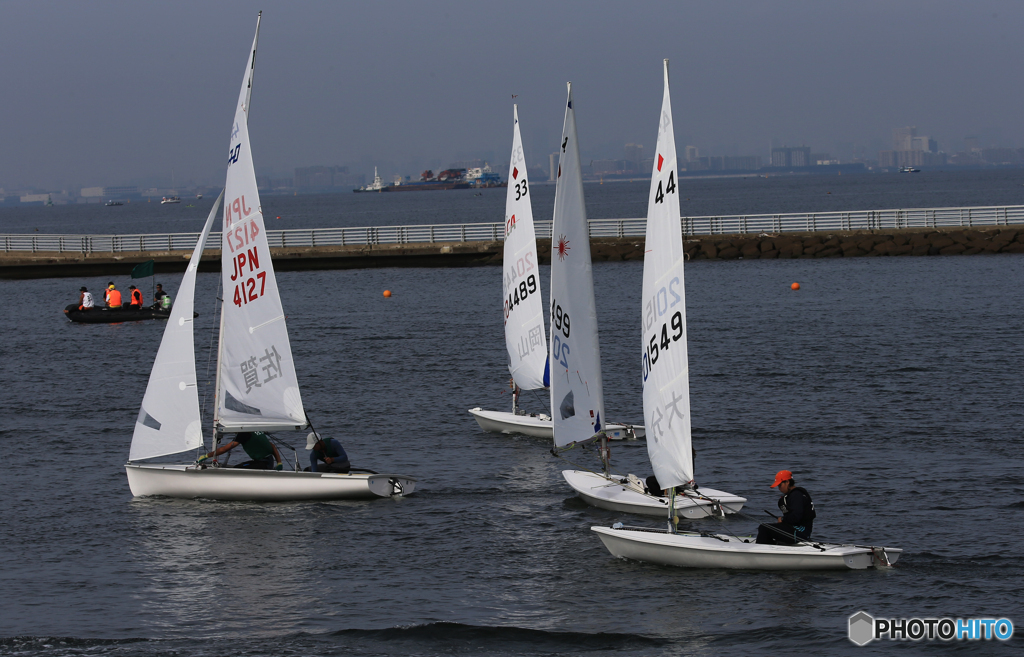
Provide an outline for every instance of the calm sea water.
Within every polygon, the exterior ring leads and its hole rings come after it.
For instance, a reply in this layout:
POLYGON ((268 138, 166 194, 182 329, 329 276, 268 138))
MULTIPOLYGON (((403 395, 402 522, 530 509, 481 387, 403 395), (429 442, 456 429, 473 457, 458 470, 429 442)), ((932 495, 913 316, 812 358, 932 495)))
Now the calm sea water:
MULTIPOLYGON (((0 655, 595 655, 860 654, 846 638, 847 617, 861 609, 877 617, 1005 617, 1023 623, 1024 557, 1015 539, 1024 529, 1024 296, 1024 257, 1000 256, 695 262, 686 271, 697 482, 749 497, 749 513, 774 508, 773 473, 788 467, 816 499, 818 538, 900 546, 906 550, 897 567, 886 572, 784 573, 683 570, 613 559, 589 529, 594 524, 658 522, 590 508, 572 495, 545 440, 481 433, 467 408, 507 408, 498 268, 287 272, 279 276, 304 401, 319 429, 342 440, 356 465, 418 476, 417 495, 397 501, 274 504, 131 498, 122 467, 163 324, 70 325, 60 311, 81 284, 99 287, 106 278, 0 281, 4 414, 0 435, 7 463, 0 485, 0 655)), ((609 419, 641 421, 638 318, 642 263, 622 262, 594 266, 609 419)), ((197 362, 205 393, 218 277, 201 273, 197 288, 197 362)), ((643 442, 612 446, 616 471, 650 474, 643 442)), ((700 526, 750 532, 756 523, 732 516, 700 526)), ((944 647, 970 654, 1012 650, 1010 646, 974 643, 944 647)), ((598 464, 593 451, 573 455, 586 465, 598 464)), ((527 393, 524 404, 541 411, 545 402, 527 393)), ((174 293, 179 275, 162 280, 174 293)), ((751 181, 734 181, 740 197, 751 181)))
MULTIPOLYGON (((685 216, 867 210, 921 207, 946 207, 1024 204, 1024 169, 948 172, 934 171, 911 174, 870 174, 835 176, 786 176, 680 180, 681 210, 685 216)), ((397 193, 294 196, 262 196, 261 201, 269 229, 495 222, 504 220, 505 189, 397 193)), ((179 232, 199 232, 216 194, 209 194, 202 200, 184 198, 182 204, 165 205, 136 201, 116 208, 99 204, 59 206, 0 206, 0 233, 129 234, 179 232)), ((646 217, 649 181, 585 184, 588 217, 592 219, 646 217)), ((535 181, 532 186, 534 218, 551 220, 555 186, 535 181)))

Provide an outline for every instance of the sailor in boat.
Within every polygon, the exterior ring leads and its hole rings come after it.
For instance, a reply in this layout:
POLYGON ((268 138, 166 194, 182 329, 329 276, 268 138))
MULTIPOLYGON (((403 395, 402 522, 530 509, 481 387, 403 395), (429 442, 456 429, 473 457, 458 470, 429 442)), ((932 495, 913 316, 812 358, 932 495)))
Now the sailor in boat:
POLYGON ((349 472, 351 468, 350 460, 340 442, 332 438, 325 439, 312 432, 307 435, 306 449, 310 451, 310 466, 304 470, 315 472, 338 473, 344 474, 349 472))
POLYGON ((105 301, 108 308, 115 309, 113 308, 119 309, 122 305, 121 293, 117 290, 115 284, 109 281, 107 290, 105 292, 105 301))
MULTIPOLYGON (((645 482, 646 494, 656 497, 664 497, 668 495, 668 490, 662 488, 655 475, 652 475, 646 478, 645 482)), ((692 462, 695 466, 696 458, 696 452, 691 443, 691 450, 692 462)), ((698 485, 694 484, 694 488, 696 489, 698 485)))
POLYGON ((283 470, 282 458, 277 448, 263 431, 243 432, 236 433, 232 441, 199 458, 198 463, 228 452, 240 445, 251 460, 240 463, 232 467, 238 468, 264 470, 283 470))
POLYGON ((170 306, 170 297, 163 289, 161 284, 157 282, 154 298, 155 296, 155 301, 152 307, 156 309, 164 307, 164 299, 168 299, 166 306, 168 309, 170 306))
POLYGON ((86 311, 94 309, 94 301, 93 296, 84 285, 80 289, 80 297, 78 309, 86 311))
POLYGON ((777 473, 772 489, 778 487, 782 495, 777 504, 784 514, 773 524, 763 524, 759 526, 756 543, 776 545, 792 545, 810 538, 814 519, 816 515, 811 497, 805 489, 796 485, 791 471, 783 470, 777 473))
POLYGON ((130 287, 130 307, 135 310, 141 309, 143 302, 143 297, 141 291, 136 286, 132 285, 130 287))

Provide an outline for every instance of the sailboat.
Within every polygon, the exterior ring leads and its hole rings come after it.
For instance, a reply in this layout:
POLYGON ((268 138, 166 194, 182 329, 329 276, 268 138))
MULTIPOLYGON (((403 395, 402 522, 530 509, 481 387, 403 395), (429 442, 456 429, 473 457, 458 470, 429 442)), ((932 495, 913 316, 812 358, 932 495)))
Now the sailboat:
POLYGON ((130 488, 135 496, 160 495, 175 497, 265 501, 352 499, 401 496, 413 493, 416 483, 411 477, 365 472, 345 474, 301 472, 296 454, 293 472, 235 469, 194 464, 139 463, 144 460, 199 449, 204 443, 198 398, 193 343, 193 308, 196 271, 219 207, 224 199, 221 262, 224 303, 221 311, 214 416, 214 450, 224 433, 258 431, 299 431, 309 426, 297 381, 287 328, 270 253, 257 189, 247 127, 249 105, 260 19, 248 60, 230 136, 226 184, 209 215, 184 276, 153 366, 135 428, 126 470, 130 488))
MULTIPOLYGON (((649 198, 642 297, 642 367, 644 412, 653 431, 646 445, 658 484, 669 491, 661 511, 669 520, 666 530, 616 525, 592 528, 614 556, 674 566, 780 570, 859 569, 893 564, 903 552, 896 548, 825 544, 808 540, 792 546, 756 544, 753 538, 720 533, 675 531, 675 516, 700 517, 705 501, 738 511, 745 499, 704 488, 698 490, 695 485, 690 436, 690 418, 682 241, 677 187, 676 156, 669 87, 668 59, 664 61, 663 103, 649 198), (684 514, 675 511, 681 506, 693 511, 684 514)), ((626 490, 625 485, 605 488, 626 490)))
MULTIPOLYGON (((664 118, 661 131, 669 130, 668 135, 660 135, 648 214, 643 296, 644 312, 643 397, 646 423, 651 430, 646 443, 660 488, 692 482, 692 459, 690 441, 689 390, 685 322, 682 239, 675 169, 675 150, 670 120, 666 127, 664 118)), ((634 475, 611 475, 603 449, 604 474, 575 469, 562 471, 566 481, 588 504, 613 511, 661 516, 671 509, 676 516, 698 518, 740 511, 747 499, 717 490, 689 488, 680 499, 647 492, 644 482, 634 475)), ((582 212, 582 186, 575 143, 576 137, 570 99, 563 139, 576 154, 569 157, 569 166, 561 165, 559 184, 579 190, 579 211, 572 206, 562 213, 562 221, 579 223, 582 212)), ((579 272, 574 280, 570 271, 557 279, 567 283, 563 299, 578 289, 584 274, 579 272)), ((556 187, 555 233, 560 233, 559 193, 556 187)), ((552 286, 554 291, 557 270, 554 257, 552 263, 552 286)), ((564 446, 556 431, 556 448, 564 446)), ((592 305, 583 309, 588 314, 593 312, 592 305)))
MULTIPOLYGON (((516 433, 549 439, 553 438, 553 423, 550 415, 543 413, 525 413, 518 406, 521 391, 547 388, 549 384, 548 352, 544 329, 544 306, 540 284, 539 263, 527 172, 519 125, 518 106, 514 105, 513 143, 509 170, 505 217, 503 261, 503 287, 502 291, 505 339, 513 390, 511 412, 485 410, 478 406, 469 410, 483 430, 500 433, 516 433)), ((644 427, 613 423, 605 429, 611 439, 632 439, 644 437, 644 427)))

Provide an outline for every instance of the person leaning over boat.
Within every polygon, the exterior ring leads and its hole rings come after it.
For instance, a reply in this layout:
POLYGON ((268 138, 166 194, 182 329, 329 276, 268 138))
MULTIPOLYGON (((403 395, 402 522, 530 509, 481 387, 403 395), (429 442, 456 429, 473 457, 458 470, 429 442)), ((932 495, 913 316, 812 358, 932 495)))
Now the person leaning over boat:
POLYGON ((116 288, 114 283, 110 282, 104 296, 108 308, 115 309, 115 308, 119 309, 122 305, 121 293, 116 288))
POLYGON ((351 465, 347 454, 338 440, 331 438, 325 439, 311 432, 307 437, 306 449, 311 451, 310 456, 310 465, 306 470, 313 472, 342 473, 349 473, 351 465), (318 461, 323 463, 318 465, 318 461))
POLYGON ((267 470, 273 469, 281 471, 283 467, 282 458, 277 448, 270 440, 264 432, 257 431, 255 432, 242 432, 236 433, 232 441, 201 457, 198 462, 201 463, 208 458, 219 456, 241 445, 251 460, 232 466, 236 468, 267 470))
POLYGON ((813 521, 816 515, 811 497, 805 489, 796 485, 791 470, 781 470, 776 476, 772 488, 778 487, 783 494, 777 504, 784 514, 773 524, 763 524, 759 526, 756 543, 778 545, 794 545, 800 540, 807 540, 811 536, 813 521))
POLYGON ((84 285, 80 290, 79 310, 92 310, 94 307, 94 301, 93 296, 84 285))
POLYGON ((155 301, 152 307, 155 309, 162 308, 170 308, 171 297, 164 291, 161 284, 157 282, 154 297, 155 301))
POLYGON ((143 302, 143 296, 140 290, 136 286, 132 285, 130 287, 130 307, 136 310, 141 309, 143 302))

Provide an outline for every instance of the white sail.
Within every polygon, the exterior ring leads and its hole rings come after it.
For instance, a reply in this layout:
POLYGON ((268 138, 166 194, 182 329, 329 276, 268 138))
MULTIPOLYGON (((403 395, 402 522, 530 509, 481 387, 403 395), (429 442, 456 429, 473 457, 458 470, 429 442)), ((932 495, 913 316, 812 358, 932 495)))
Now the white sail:
POLYGON ((648 206, 642 296, 642 356, 643 400, 649 455, 657 481, 665 488, 685 485, 693 480, 684 280, 684 255, 681 230, 676 152, 669 91, 668 60, 664 61, 664 94, 648 206))
POLYGON ((509 360, 509 370, 516 384, 526 390, 543 388, 548 386, 547 358, 548 354, 544 328, 544 307, 541 293, 534 223, 525 161, 520 133, 517 106, 514 106, 514 131, 505 210, 505 236, 503 258, 503 286, 505 337, 509 360))
POLYGON ((195 365, 193 320, 195 279, 200 260, 223 195, 223 191, 214 203, 183 277, 157 353, 135 427, 130 450, 129 461, 163 456, 197 448, 202 444, 202 432, 195 365))
POLYGON ((603 428, 605 422, 596 308, 594 297, 588 223, 586 218, 576 126, 571 89, 569 84, 555 195, 552 236, 550 320, 550 337, 551 403, 555 447, 561 447, 577 441, 588 439, 603 428))
POLYGON ((306 422, 292 357, 285 319, 269 249, 257 187, 247 128, 247 116, 259 26, 246 67, 230 136, 223 219, 222 255, 223 303, 216 425, 223 431, 271 430, 303 428, 306 422))

